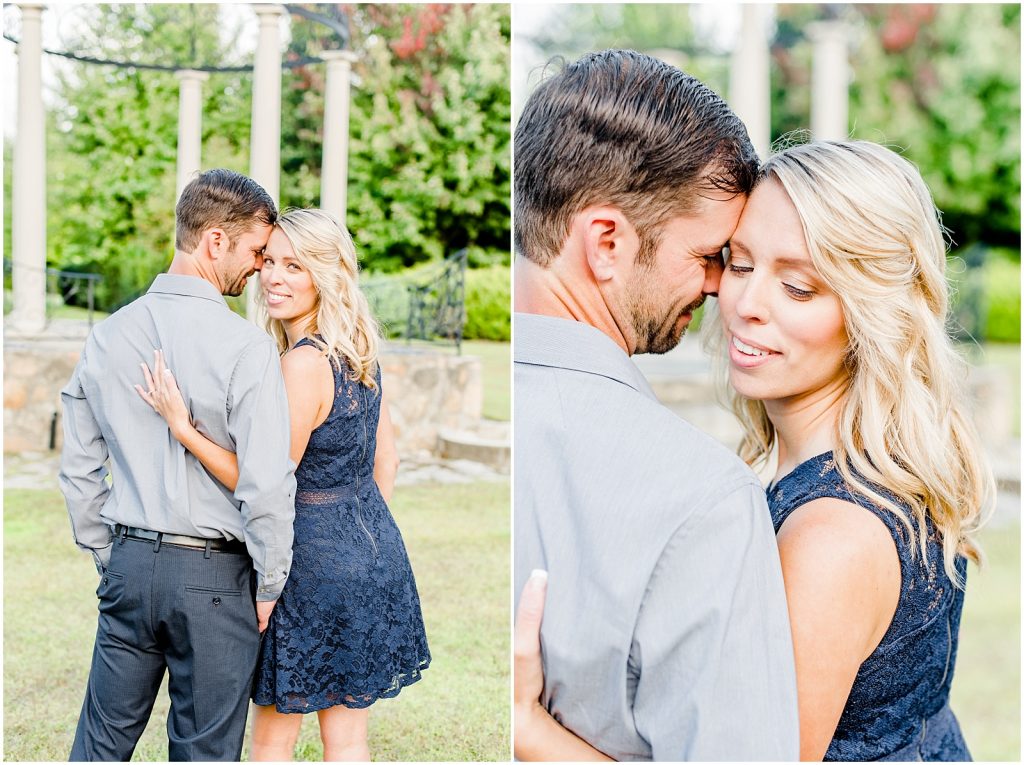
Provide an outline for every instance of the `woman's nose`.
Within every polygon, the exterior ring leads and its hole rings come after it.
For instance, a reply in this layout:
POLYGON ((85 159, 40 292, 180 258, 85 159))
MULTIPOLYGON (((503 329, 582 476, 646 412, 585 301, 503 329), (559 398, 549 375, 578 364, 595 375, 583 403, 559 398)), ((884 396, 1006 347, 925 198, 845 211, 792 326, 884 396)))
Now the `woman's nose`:
POLYGON ((765 292, 766 286, 760 278, 752 274, 744 281, 742 289, 735 303, 737 315, 748 321, 764 322, 768 317, 767 302, 765 292))

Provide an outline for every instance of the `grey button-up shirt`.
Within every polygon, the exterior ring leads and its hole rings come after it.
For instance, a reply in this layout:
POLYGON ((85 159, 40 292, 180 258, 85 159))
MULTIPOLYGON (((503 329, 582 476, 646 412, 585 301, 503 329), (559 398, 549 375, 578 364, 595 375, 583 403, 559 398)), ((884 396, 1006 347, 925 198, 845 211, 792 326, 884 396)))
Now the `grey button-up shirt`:
POLYGON ((76 543, 93 554, 99 568, 106 568, 110 555, 114 523, 174 534, 245 541, 259 578, 257 600, 273 600, 280 594, 290 569, 294 514, 295 468, 289 457, 290 432, 288 411, 279 356, 271 338, 261 329, 232 312, 214 286, 199 277, 159 274, 147 293, 97 325, 90 334, 72 378, 62 392, 64 441, 59 482, 65 497, 76 543), (138 395, 133 386, 144 383, 140 362, 153 363, 153 349, 162 349, 198 430, 215 443, 237 454, 240 476, 234 493, 219 483, 171 434, 164 420, 138 395), (106 482, 108 458, 113 482, 106 482))
POLYGON ((794 660, 780 563, 764 492, 754 474, 730 451, 659 404, 639 370, 612 340, 588 324, 518 313, 514 320, 514 381, 515 584, 517 596, 534 567, 550 572, 541 637, 546 678, 543 702, 562 724, 616 760, 796 760, 799 746, 794 660))

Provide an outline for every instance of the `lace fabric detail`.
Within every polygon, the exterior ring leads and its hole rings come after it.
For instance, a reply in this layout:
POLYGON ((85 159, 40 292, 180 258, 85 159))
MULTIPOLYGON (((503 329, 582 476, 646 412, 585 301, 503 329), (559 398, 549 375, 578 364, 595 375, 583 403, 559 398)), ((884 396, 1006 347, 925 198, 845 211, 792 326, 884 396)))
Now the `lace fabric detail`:
POLYGON ((325 422, 314 430, 296 474, 297 482, 292 569, 263 638, 253 693, 255 704, 274 705, 279 712, 310 712, 340 704, 353 708, 365 708, 380 698, 394 697, 406 686, 419 680, 430 660, 416 584, 401 534, 372 476, 380 398, 341 368, 334 366, 336 400, 325 422))
MULTIPOLYGON (((901 592, 893 620, 877 648, 861 665, 826 756, 825 761, 878 760, 913 752, 923 760, 970 760, 970 755, 954 715, 948 709, 949 691, 954 669, 964 592, 956 588, 945 573, 940 536, 931 521, 927 521, 927 563, 916 550, 902 522, 892 513, 852 490, 841 478, 831 453, 822 454, 801 464, 768 491, 768 502, 776 532, 795 510, 814 499, 833 497, 857 504, 878 517, 890 530, 901 564, 901 592)), ((909 512, 909 508, 883 487, 871 486, 875 490, 909 512)), ((966 560, 960 557, 956 565, 961 574, 966 576, 966 560)))
MULTIPOLYGON (((355 498, 359 485, 355 483, 328 488, 314 489, 296 489, 295 502, 307 505, 325 505, 336 504, 344 500, 355 498)), ((369 487, 369 482, 373 480, 372 475, 364 485, 369 487)))

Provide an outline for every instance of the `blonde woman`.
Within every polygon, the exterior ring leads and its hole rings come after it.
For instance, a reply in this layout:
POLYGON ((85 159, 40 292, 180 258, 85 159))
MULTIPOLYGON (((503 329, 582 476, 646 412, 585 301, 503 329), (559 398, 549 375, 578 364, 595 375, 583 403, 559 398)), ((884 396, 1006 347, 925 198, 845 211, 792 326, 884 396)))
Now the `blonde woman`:
MULTIPOLYGON (((377 327, 357 283, 358 271, 354 247, 348 232, 329 215, 319 210, 293 210, 280 217, 268 241, 260 274, 261 300, 267 315, 267 329, 279 344, 291 422, 291 459, 297 464, 293 558, 289 579, 265 629, 253 689, 254 711, 251 760, 291 760, 303 713, 317 712, 326 761, 368 761, 367 728, 368 706, 418 680, 430 661, 416 587, 402 538, 386 504, 393 490, 398 462, 390 420, 381 387, 377 327)), ((177 384, 158 353, 153 377, 145 372, 152 395, 143 395, 167 421, 172 434, 226 487, 234 491, 239 476, 235 455, 208 440, 192 426, 177 384)))
MULTIPOLYGON (((802 760, 967 760, 971 756, 948 702, 955 661, 968 558, 978 563, 980 553, 972 538, 992 503, 993 485, 981 445, 963 409, 965 369, 946 332, 945 243, 938 213, 915 166, 883 146, 858 142, 818 142, 790 147, 769 159, 726 250, 717 320, 708 328, 728 374, 733 406, 745 430, 739 454, 752 465, 777 452, 777 469, 767 491, 782 563, 795 652, 802 760)), ((600 758, 600 754, 552 722, 538 702, 541 680, 537 634, 543 577, 534 577, 524 593, 517 632, 516 705, 517 756, 542 759, 547 751, 569 747, 575 758, 600 758)))

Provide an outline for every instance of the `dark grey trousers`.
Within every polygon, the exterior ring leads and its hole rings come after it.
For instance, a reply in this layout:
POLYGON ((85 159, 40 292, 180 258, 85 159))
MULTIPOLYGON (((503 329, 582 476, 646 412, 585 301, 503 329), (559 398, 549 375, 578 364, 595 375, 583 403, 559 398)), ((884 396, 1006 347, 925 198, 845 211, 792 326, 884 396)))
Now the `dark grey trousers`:
POLYGON ((245 554, 213 551, 207 559, 203 550, 162 545, 157 552, 153 542, 127 539, 114 541, 110 565, 100 580, 98 627, 88 684, 71 754, 70 761, 129 761, 145 728, 166 669, 169 674, 170 711, 167 722, 169 761, 239 761, 260 640, 254 601, 254 580, 251 559, 245 554))

